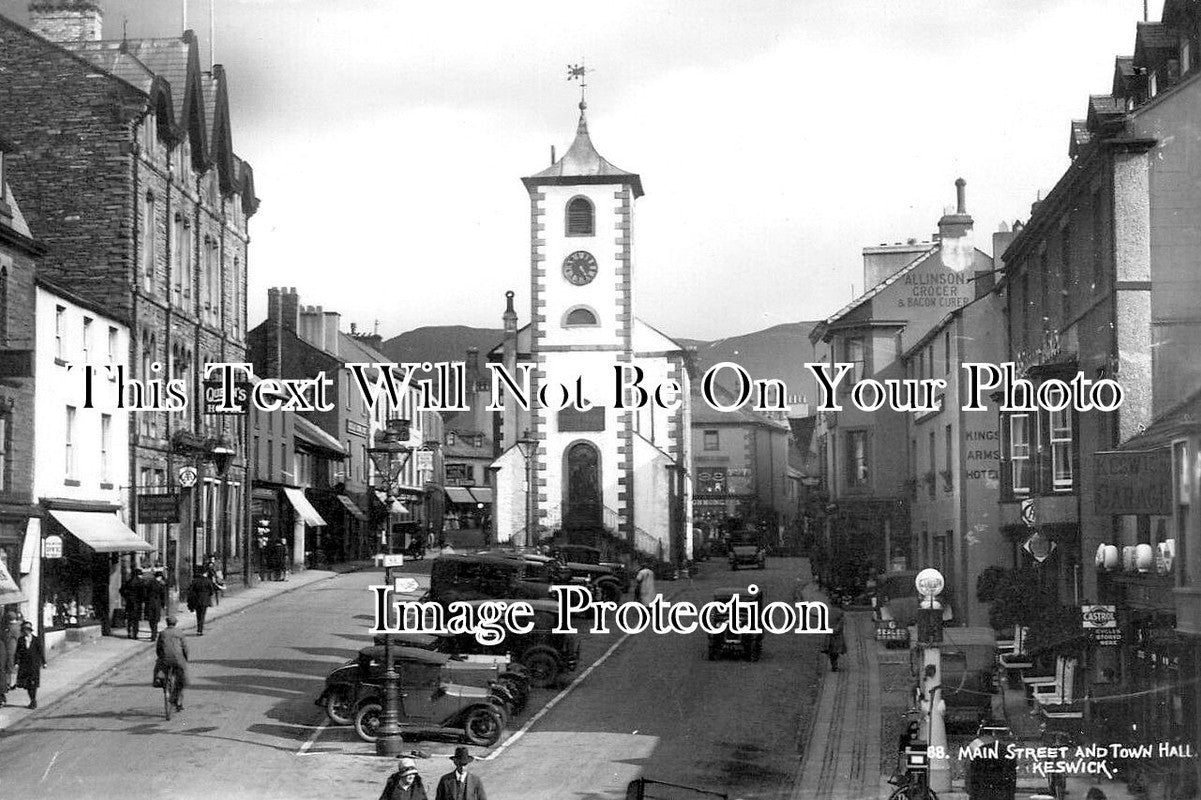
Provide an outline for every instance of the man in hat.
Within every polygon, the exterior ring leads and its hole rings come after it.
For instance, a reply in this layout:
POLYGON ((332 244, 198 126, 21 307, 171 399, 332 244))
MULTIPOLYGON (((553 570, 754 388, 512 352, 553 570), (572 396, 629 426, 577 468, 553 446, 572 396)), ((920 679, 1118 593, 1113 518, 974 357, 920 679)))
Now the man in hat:
POLYGON ((177 628, 177 618, 169 615, 166 619, 166 627, 157 640, 156 651, 155 674, 173 669, 178 677, 175 686, 175 696, 170 698, 177 711, 183 711, 183 689, 188 683, 188 647, 183 635, 177 628))
POLYGON ((453 771, 442 776, 439 782, 435 800, 487 800, 481 778, 465 771, 468 764, 475 760, 470 754, 467 747, 457 746, 451 760, 456 767, 453 771))
POLYGON ((142 569, 134 567, 131 571, 129 578, 119 591, 124 603, 126 625, 128 638, 137 640, 139 636, 140 621, 143 613, 143 604, 144 582, 142 578, 142 569))
POLYGON ((409 757, 400 757, 396 772, 390 776, 378 800, 429 800, 414 759, 409 757))
POLYGON ((152 579, 143 584, 143 594, 142 599, 145 617, 148 621, 150 629, 150 641, 156 641, 158 634, 158 625, 168 601, 168 594, 165 574, 163 568, 154 568, 152 579))

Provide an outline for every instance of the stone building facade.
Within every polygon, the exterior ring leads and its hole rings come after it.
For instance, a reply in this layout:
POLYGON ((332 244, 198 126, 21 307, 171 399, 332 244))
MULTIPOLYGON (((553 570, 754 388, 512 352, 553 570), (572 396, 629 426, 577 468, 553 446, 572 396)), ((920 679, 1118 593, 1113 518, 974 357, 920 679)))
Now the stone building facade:
POLYGON ((190 401, 185 411, 142 411, 131 427, 128 490, 132 509, 139 491, 183 490, 183 515, 177 524, 134 525, 155 548, 150 560, 170 566, 173 581, 185 580, 197 558, 209 552, 234 556, 241 551, 244 424, 235 417, 207 417, 201 413, 200 383, 206 361, 245 361, 248 220, 258 206, 251 169, 233 151, 225 74, 219 65, 202 71, 194 34, 168 39, 102 40, 100 3, 87 0, 39 0, 29 6, 32 31, 0 15, 0 103, 6 111, 0 130, 14 145, 9 177, 29 196, 29 227, 48 249, 41 268, 46 276, 91 302, 102 305, 130 329, 131 377, 137 381, 182 379, 190 401), (222 513, 211 455, 222 444, 239 451, 227 475, 231 487, 222 513), (201 475, 194 487, 177 486, 180 468, 196 467, 201 475))

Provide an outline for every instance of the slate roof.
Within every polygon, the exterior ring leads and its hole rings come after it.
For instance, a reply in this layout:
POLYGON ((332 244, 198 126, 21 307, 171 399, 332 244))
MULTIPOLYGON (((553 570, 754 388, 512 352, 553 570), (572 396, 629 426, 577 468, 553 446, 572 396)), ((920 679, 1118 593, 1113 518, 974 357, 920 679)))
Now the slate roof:
POLYGON ((1149 50, 1175 50, 1178 45, 1178 33, 1161 22, 1138 22, 1136 33, 1136 57, 1140 49, 1149 50))
POLYGON ((64 48, 86 59, 97 67, 119 78, 149 95, 154 78, 154 72, 126 49, 121 41, 76 41, 58 43, 64 48))
POLYGON ((125 43, 129 52, 154 73, 162 77, 172 86, 173 110, 175 123, 182 125, 186 125, 184 104, 188 85, 188 63, 190 55, 190 43, 181 38, 149 39, 131 40, 125 43))
POLYGON ((586 103, 580 102, 580 115, 575 138, 566 153, 551 166, 533 175, 522 179, 529 186, 548 184, 599 183, 628 183, 632 185, 635 198, 643 194, 640 176, 617 167, 601 156, 596 150, 590 138, 585 113, 586 103))
POLYGON ((854 299, 831 316, 815 325, 813 330, 810 334, 810 341, 815 343, 823 338, 828 327, 844 316, 873 298, 895 283, 921 263, 939 250, 939 243, 932 243, 928 248, 907 265, 854 299))

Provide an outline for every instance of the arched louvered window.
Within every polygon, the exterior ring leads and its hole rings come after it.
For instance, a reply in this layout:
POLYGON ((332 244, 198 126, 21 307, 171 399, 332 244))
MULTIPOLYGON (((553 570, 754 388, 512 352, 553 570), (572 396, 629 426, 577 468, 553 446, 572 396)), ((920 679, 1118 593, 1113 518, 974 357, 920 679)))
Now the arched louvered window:
POLYGON ((580 196, 570 200, 567 206, 566 235, 571 236, 593 236, 595 231, 593 204, 587 198, 580 196))
POLYGON ((569 311, 564 318, 564 327, 590 326, 596 326, 599 324, 595 313, 590 309, 583 307, 578 307, 569 311))

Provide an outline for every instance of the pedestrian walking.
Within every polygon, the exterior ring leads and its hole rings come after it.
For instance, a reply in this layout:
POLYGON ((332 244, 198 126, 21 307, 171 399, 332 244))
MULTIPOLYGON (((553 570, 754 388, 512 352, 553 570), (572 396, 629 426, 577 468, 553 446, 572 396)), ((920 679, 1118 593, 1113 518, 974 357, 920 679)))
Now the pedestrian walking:
POLYGON ((14 671, 16 637, 10 637, 6 626, 0 630, 0 708, 7 703, 7 694, 14 671))
POLYGON ((847 651, 844 626, 844 615, 842 610, 836 603, 831 603, 829 622, 832 632, 828 635, 824 650, 829 659, 831 672, 839 672, 838 660, 840 656, 847 651))
POLYGON ((221 595, 226 589, 223 578, 223 574, 216 562, 215 556, 210 554, 207 559, 205 567, 206 575, 214 585, 213 604, 215 606, 219 605, 221 595))
POLYGON ((194 575, 188 591, 187 603, 188 609, 196 614, 198 636, 204 636, 204 626, 208 608, 212 605, 212 600, 215 588, 211 580, 203 570, 199 570, 194 575))
POLYGON ((130 576, 120 589, 120 593, 124 606, 127 635, 130 639, 138 639, 140 631, 140 622, 143 611, 143 604, 142 599, 145 589, 142 578, 142 570, 136 567, 131 570, 130 576))
POLYGON ((150 630, 150 641, 156 641, 158 634, 158 625, 167 602, 168 597, 165 573, 162 568, 156 568, 150 580, 144 582, 142 600, 145 616, 148 622, 150 630))
POLYGON ((400 757, 396 772, 389 777, 378 800, 429 800, 424 785, 417 769, 416 762, 411 757, 400 757))
POLYGON ((650 566, 644 563, 639 571, 635 574, 635 594, 637 600, 645 605, 650 605, 656 594, 654 580, 654 573, 650 566))
POLYGON ((451 759, 455 766, 454 770, 442 776, 437 787, 435 800, 486 800, 483 784, 478 776, 468 773, 466 769, 468 764, 475 760, 470 754, 467 747, 457 746, 451 759))
POLYGON ((16 643, 14 658, 17 675, 16 687, 25 689, 29 697, 28 709, 37 709, 37 691, 40 684, 40 675, 45 662, 42 640, 33 634, 33 623, 26 621, 21 624, 21 631, 16 643))
POLYGON ((271 555, 269 539, 265 536, 259 536, 257 540, 258 560, 258 575, 260 582, 266 581, 267 577, 270 572, 270 565, 271 555))

